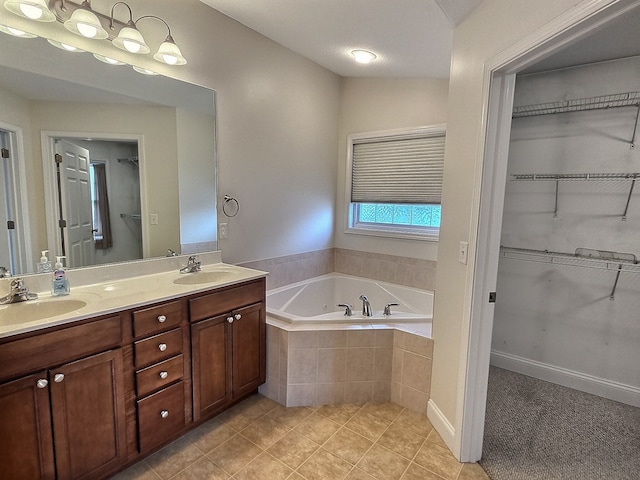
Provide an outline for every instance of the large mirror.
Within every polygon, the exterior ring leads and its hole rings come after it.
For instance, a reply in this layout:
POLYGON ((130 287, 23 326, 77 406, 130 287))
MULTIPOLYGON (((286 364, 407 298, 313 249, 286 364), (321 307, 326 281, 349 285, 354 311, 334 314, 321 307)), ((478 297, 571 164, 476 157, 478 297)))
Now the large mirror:
POLYGON ((178 253, 195 253, 217 249, 216 226, 215 93, 211 90, 162 76, 141 75, 128 66, 114 66, 98 62, 90 53, 70 53, 57 49, 41 38, 21 39, 0 33, 0 146, 3 150, 0 172, 0 227, 0 266, 6 266, 14 274, 35 273, 42 250, 48 250, 50 261, 63 254, 71 268, 167 255, 169 249, 178 253))

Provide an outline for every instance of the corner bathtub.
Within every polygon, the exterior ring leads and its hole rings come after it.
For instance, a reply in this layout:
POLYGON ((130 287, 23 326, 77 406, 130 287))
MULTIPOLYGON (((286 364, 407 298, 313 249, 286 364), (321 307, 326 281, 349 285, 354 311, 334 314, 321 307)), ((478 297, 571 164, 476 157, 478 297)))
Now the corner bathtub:
POLYGON ((267 291, 267 315, 276 326, 291 325, 321 326, 326 325, 351 325, 356 328, 373 325, 383 328, 398 324, 431 324, 434 292, 337 273, 332 273, 267 291), (358 297, 363 294, 367 296, 371 304, 373 316, 362 316, 362 302, 358 297), (340 304, 352 305, 353 316, 344 316, 345 308, 336 306, 340 304), (383 315, 384 305, 395 302, 400 305, 391 307, 391 315, 383 315))

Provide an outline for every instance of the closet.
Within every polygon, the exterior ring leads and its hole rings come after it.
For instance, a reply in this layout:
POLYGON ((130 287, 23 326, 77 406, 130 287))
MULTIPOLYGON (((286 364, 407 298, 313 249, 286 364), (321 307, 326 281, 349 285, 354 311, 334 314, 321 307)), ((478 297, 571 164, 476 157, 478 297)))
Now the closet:
POLYGON ((640 287, 640 156, 638 124, 640 109, 640 57, 631 57, 518 76, 516 83, 503 220, 491 362, 496 366, 640 407, 640 287))

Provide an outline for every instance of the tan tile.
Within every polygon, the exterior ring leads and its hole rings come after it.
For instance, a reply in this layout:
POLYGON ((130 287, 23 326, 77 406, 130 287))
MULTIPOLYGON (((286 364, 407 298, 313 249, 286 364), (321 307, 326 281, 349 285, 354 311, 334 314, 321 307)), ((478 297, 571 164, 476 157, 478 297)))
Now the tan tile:
POLYGON ((333 405, 345 403, 345 389, 346 385, 343 381, 338 383, 317 383, 316 402, 319 405, 333 405))
POLYGON ((172 480, 226 480, 230 478, 229 475, 216 465, 208 458, 204 457, 191 465, 174 477, 172 477, 172 480))
POLYGON ((393 347, 394 329, 376 329, 375 332, 375 340, 374 345, 378 347, 393 347))
POLYGON ((300 466, 297 471, 308 480, 341 480, 345 478, 350 471, 352 467, 349 463, 322 449, 320 449, 315 453, 300 466))
POLYGON ((405 385, 401 385, 401 399, 400 404, 406 408, 426 416, 427 409, 427 405, 429 398, 429 394, 411 388, 405 385))
POLYGON ((394 347, 401 348, 399 349, 404 349, 406 341, 406 336, 407 338, 408 334, 402 331, 398 330, 394 330, 394 339, 393 343, 394 347))
POLYGON ((343 427, 330 438, 323 446, 324 449, 350 463, 355 465, 372 446, 373 442, 347 428, 343 427))
POLYGON ((426 441, 415 457, 414 461, 428 470, 433 472, 448 480, 455 480, 458 476, 462 468, 462 464, 456 459, 448 449, 432 441, 426 441))
POLYGON ((264 452, 234 475, 234 480, 254 480, 258 478, 262 478, 272 480, 284 480, 290 476, 294 471, 266 452, 264 452))
POLYGON ((296 384, 298 385, 291 384, 286 387, 287 402, 286 403, 287 407, 311 406, 316 404, 317 392, 317 383, 312 383, 310 384, 296 384))
POLYGON ((295 471, 292 475, 287 478, 287 480, 307 480, 295 471))
POLYGON ((490 480, 488 475, 486 473, 478 463, 465 463, 459 476, 457 480, 490 480))
POLYGON ((238 433, 237 435, 233 437, 221 445, 210 452, 208 456, 214 463, 230 474, 233 475, 255 458, 262 453, 263 450, 238 433))
POLYGON ((391 390, 391 394, 390 401, 397 404, 401 405, 402 403, 401 394, 402 390, 402 386, 400 383, 393 381, 390 386, 391 390))
POLYGON ((318 413, 314 413, 295 427, 295 431, 305 436, 318 444, 322 444, 336 432, 340 427, 340 425, 324 416, 318 413))
POLYGON ((373 384, 372 402, 382 403, 391 401, 391 381, 374 381, 373 384))
MULTIPOLYGON (((348 330, 347 333, 347 347, 373 347, 375 344, 375 330, 348 330)), ((358 310, 361 305, 356 305, 358 306, 354 306, 354 310, 358 310)))
POLYGON ((268 416, 263 416, 240 432, 242 435, 264 450, 279 440, 290 430, 288 427, 268 416))
POLYGON ((392 377, 393 359, 393 347, 376 347, 374 353, 374 380, 381 381, 391 382, 392 377))
POLYGON ((346 427, 372 441, 376 441, 381 436, 391 423, 368 412, 359 411, 346 423, 346 427))
POLYGON ((288 339, 289 341, 289 350, 294 349, 313 348, 317 347, 318 343, 318 332, 314 331, 294 331, 289 333, 288 339))
POLYGON ((373 400, 373 381, 353 381, 345 383, 345 401, 348 403, 362 405, 373 400))
POLYGON ((318 449, 319 445, 306 437, 294 431, 290 431, 281 439, 268 449, 269 453, 290 467, 296 469, 318 449))
POLYGON ((293 428, 313 413, 313 409, 306 407, 286 407, 279 405, 271 411, 267 416, 288 427, 289 428, 293 428))
POLYGON ((182 437, 162 449, 146 459, 147 463, 161 479, 166 479, 170 478, 204 455, 203 453, 185 437, 182 437))
POLYGON ((392 381, 400 383, 402 379, 402 366, 403 362, 404 350, 395 346, 393 349, 392 362, 392 381))
POLYGON ((238 431, 242 430, 259 418, 267 413, 278 405, 278 403, 262 395, 255 395, 243 401, 237 405, 219 415, 217 420, 238 431))
POLYGON ((357 468, 354 468, 347 476, 345 480, 376 480, 371 476, 367 473, 357 468))
POLYGON ((318 350, 315 348, 308 348, 304 349, 289 349, 288 383, 298 384, 307 383, 316 383, 318 380, 318 350))
POLYGON ((415 334, 411 334, 407 333, 405 339, 405 344, 404 349, 417 354, 432 357, 432 347, 433 343, 432 339, 415 334))
POLYGON ((375 416, 390 423, 394 421, 401 413, 404 409, 400 406, 394 403, 388 402, 384 403, 368 403, 362 408, 361 412, 369 413, 375 416))
POLYGON ((375 444, 359 462, 356 466, 379 480, 399 480, 409 465, 410 461, 395 453, 377 444, 375 444))
POLYGON ((189 433, 186 436, 192 443, 204 453, 207 453, 215 448, 233 436, 237 433, 235 430, 215 419, 215 420, 207 422, 198 427, 189 433))
POLYGON ((139 462, 120 473, 112 478, 112 480, 160 480, 160 477, 144 462, 139 462))
POLYGON ((401 382, 402 384, 419 391, 426 393, 430 392, 431 374, 431 360, 426 357, 407 351, 404 351, 403 360, 401 382))
POLYGON ((383 434, 377 443, 397 453, 410 460, 414 457, 426 439, 426 435, 422 435, 406 427, 400 423, 393 423, 383 434))
POLYGON ((272 342, 267 342, 266 361, 266 375, 274 377, 279 378, 280 368, 279 364, 280 360, 279 349, 279 345, 272 342))
POLYGON ((344 348, 322 348, 317 350, 317 364, 318 372, 317 379, 318 383, 327 383, 342 382, 346 381, 346 376, 347 366, 346 362, 347 350, 344 348))
POLYGON ((339 330, 335 331, 318 331, 318 348, 342 348, 346 347, 347 343, 347 330, 339 330))
POLYGON ((361 406, 349 404, 343 404, 339 405, 328 405, 320 407, 316 412, 342 425, 351 419, 361 408, 361 406))
POLYGON ((417 464, 412 462, 409 466, 405 473, 402 477, 402 480, 443 480, 443 478, 438 475, 434 473, 429 471, 417 464))
POLYGON ((432 424, 426 416, 407 409, 404 409, 393 422, 399 424, 405 429, 411 430, 425 437, 427 437, 433 430, 432 424))

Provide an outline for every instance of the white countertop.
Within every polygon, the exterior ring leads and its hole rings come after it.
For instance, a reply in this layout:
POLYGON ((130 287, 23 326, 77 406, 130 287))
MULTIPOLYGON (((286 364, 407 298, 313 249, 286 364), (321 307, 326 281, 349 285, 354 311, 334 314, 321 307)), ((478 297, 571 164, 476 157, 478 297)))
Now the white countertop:
MULTIPOLYGON (((209 265, 203 265, 201 273, 181 274, 176 270, 107 281, 91 285, 75 286, 72 281, 70 295, 54 297, 49 293, 38 293, 38 299, 7 305, 0 305, 0 338, 94 317, 167 300, 260 278, 266 276, 267 272, 221 263, 216 263, 209 265), (51 316, 50 312, 62 311, 70 308, 73 310, 51 316), (182 284, 193 280, 197 283, 182 284)), ((29 277, 24 277, 25 285, 29 287, 29 277)))

